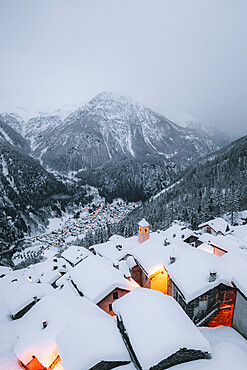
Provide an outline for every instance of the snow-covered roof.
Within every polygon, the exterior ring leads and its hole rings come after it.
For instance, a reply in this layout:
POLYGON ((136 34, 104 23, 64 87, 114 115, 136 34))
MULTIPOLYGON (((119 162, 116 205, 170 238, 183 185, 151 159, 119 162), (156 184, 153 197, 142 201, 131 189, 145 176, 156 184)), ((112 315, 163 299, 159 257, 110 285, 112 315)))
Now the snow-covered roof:
POLYGON ((171 241, 175 238, 182 240, 186 240, 187 238, 191 236, 195 236, 197 238, 199 237, 196 233, 182 224, 180 224, 174 223, 172 226, 167 229, 163 231, 162 231, 164 238, 166 238, 170 241, 171 241))
POLYGON ((239 271, 233 276, 232 280, 233 282, 240 291, 247 297, 247 267, 239 269, 239 271))
POLYGON ((119 267, 119 272, 120 270, 125 277, 130 277, 131 275, 128 263, 125 260, 121 260, 123 261, 120 261, 118 265, 119 267))
POLYGON ((111 292, 116 288, 124 289, 129 291, 137 287, 138 285, 133 279, 129 280, 125 279, 120 271, 113 267, 111 263, 105 259, 101 257, 92 255, 87 258, 74 267, 70 272, 71 277, 72 281, 76 284, 77 288, 82 292, 85 297, 91 300, 96 303, 98 303, 111 292))
POLYGON ((135 259, 142 267, 148 275, 152 275, 155 271, 156 267, 161 266, 167 265, 169 262, 169 257, 173 250, 172 245, 164 246, 164 237, 162 232, 158 233, 152 233, 149 239, 143 243, 134 248, 132 254, 135 259))
POLYGON ((233 231, 233 235, 245 241, 247 241, 247 224, 245 225, 234 226, 233 231))
MULTIPOLYGON (((210 360, 206 359, 198 360, 199 361, 186 362, 174 367, 174 369, 178 370, 220 370, 224 369, 231 370, 246 370, 247 358, 247 343, 246 339, 235 330, 231 327, 225 326, 227 327, 221 326, 222 327, 210 328, 200 328, 200 331, 203 335, 209 342, 211 344, 212 352, 212 357, 210 360)), ((171 370, 173 369, 171 366, 171 370)))
POLYGON ((199 235, 199 241, 203 242, 201 243, 205 243, 209 244, 212 241, 214 241, 216 236, 210 233, 206 232, 201 235, 199 235))
POLYGON ((40 279, 41 283, 52 284, 61 277, 61 274, 60 274, 58 269, 54 270, 48 270, 47 272, 40 276, 40 279))
POLYGON ((53 288, 48 284, 28 283, 19 286, 6 297, 6 303, 9 308, 12 315, 14 315, 24 308, 29 304, 34 301, 34 297, 38 297, 36 298, 39 299, 53 292, 53 288))
POLYGON ((75 296, 79 296, 79 294, 78 292, 73 285, 71 281, 72 280, 65 280, 63 284, 57 289, 54 290, 54 294, 57 295, 65 295, 67 297, 71 295, 75 296))
POLYGON ((205 252, 212 253, 213 255, 214 249, 211 245, 210 245, 207 243, 203 243, 196 249, 200 250, 207 251, 205 252))
POLYGON ((135 260, 134 260, 133 256, 128 256, 126 260, 126 262, 129 268, 132 269, 136 264, 135 260))
POLYGON ((12 268, 4 266, 0 266, 0 276, 11 272, 13 271, 12 268))
POLYGON ((22 362, 26 364, 31 360, 34 354, 42 364, 47 367, 51 364, 52 360, 58 355, 57 346, 55 338, 65 327, 83 317, 106 318, 107 314, 93 303, 85 298, 73 296, 66 297, 66 295, 49 295, 41 299, 24 317, 17 321, 15 328, 19 338, 14 349, 17 356, 22 362), (47 327, 43 329, 43 322, 47 321, 47 327))
POLYGON ((176 258, 175 262, 166 266, 167 272, 182 293, 186 302, 189 302, 194 299, 222 283, 229 285, 231 284, 231 280, 226 279, 225 274, 224 266, 220 264, 220 258, 217 256, 199 249, 193 248, 183 243, 185 245, 177 245, 175 249, 175 254, 176 258), (211 270, 216 269, 217 273, 216 280, 209 282, 209 275, 211 270))
POLYGON ((229 228, 228 230, 230 230, 230 225, 229 225, 227 221, 226 221, 222 218, 218 217, 218 218, 213 219, 203 223, 198 226, 200 228, 201 228, 208 225, 209 226, 216 232, 220 232, 223 234, 225 234, 227 231, 227 228, 229 228))
POLYGON ((134 236, 129 238, 125 238, 121 236, 117 235, 113 235, 107 242, 95 245, 94 245, 89 249, 94 249, 97 254, 101 256, 106 258, 112 262, 119 261, 125 257, 126 255, 131 254, 133 248, 140 244, 137 236, 134 236))
POLYGON ((109 316, 104 318, 93 318, 83 317, 78 321, 68 326, 57 336, 56 340, 62 363, 65 369, 74 370, 87 370, 98 364, 102 361, 130 361, 129 355, 118 330, 114 319, 109 316))
POLYGON ((29 282, 28 278, 22 275, 23 274, 23 270, 20 275, 19 270, 17 270, 12 272, 11 272, 4 277, 0 279, 0 299, 2 299, 4 300, 10 293, 23 284, 27 284, 29 282))
POLYGON ((211 242, 211 245, 217 248, 219 248, 225 251, 226 252, 237 250, 239 249, 244 250, 245 250, 247 254, 247 240, 240 239, 236 237, 233 235, 229 234, 224 236, 222 235, 215 236, 211 242))
POLYGON ((132 347, 142 368, 147 369, 158 364, 161 361, 167 358, 178 351, 182 348, 192 349, 210 353, 211 348, 208 342, 199 331, 180 306, 173 298, 160 292, 143 288, 138 288, 113 303, 114 312, 121 318, 128 335, 132 347))
POLYGON ((30 278, 33 282, 37 282, 41 281, 43 282, 47 282, 51 284, 58 278, 60 277, 59 272, 64 272, 69 268, 67 267, 71 267, 63 258, 59 258, 53 257, 55 258, 50 258, 45 261, 39 262, 40 263, 33 264, 27 267, 24 273, 24 275, 30 278))
POLYGON ((141 227, 148 227, 149 225, 149 224, 144 218, 137 224, 141 227))
POLYGON ((83 247, 79 246, 71 246, 63 252, 61 256, 66 260, 70 262, 73 265, 75 265, 90 255, 91 255, 91 252, 87 249, 83 247))
POLYGON ((231 251, 218 258, 218 265, 221 272, 221 275, 225 277, 224 278, 229 284, 233 280, 233 276, 234 276, 240 271, 243 269, 247 269, 247 255, 246 251, 239 250, 237 251, 231 251))

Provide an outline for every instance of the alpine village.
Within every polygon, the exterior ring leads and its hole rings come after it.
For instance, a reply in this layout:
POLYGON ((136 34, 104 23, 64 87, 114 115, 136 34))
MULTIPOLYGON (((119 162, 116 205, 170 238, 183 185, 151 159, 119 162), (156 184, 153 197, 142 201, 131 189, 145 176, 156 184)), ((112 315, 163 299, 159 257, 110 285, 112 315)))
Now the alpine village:
POLYGON ((247 89, 247 43, 247 0, 34 0, 0 0, 0 249, 0 370, 247 370, 247 89))

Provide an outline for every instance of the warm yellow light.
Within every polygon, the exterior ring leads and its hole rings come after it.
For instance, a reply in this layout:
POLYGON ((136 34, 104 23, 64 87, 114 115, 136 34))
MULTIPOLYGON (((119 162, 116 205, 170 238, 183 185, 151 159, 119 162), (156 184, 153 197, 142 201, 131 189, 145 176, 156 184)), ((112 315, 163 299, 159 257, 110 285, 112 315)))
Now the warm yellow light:
POLYGON ((149 279, 153 277, 155 275, 160 274, 158 273, 163 273, 165 270, 163 265, 161 264, 154 266, 151 270, 149 274, 149 279))

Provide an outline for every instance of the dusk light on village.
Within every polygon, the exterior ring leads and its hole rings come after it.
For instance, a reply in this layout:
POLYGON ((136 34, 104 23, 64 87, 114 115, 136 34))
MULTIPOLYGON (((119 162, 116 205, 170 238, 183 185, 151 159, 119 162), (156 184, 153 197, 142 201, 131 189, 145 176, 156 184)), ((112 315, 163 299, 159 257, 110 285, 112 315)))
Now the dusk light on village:
POLYGON ((229 370, 247 370, 247 43, 247 0, 0 0, 0 332, 0 370, 229 370))

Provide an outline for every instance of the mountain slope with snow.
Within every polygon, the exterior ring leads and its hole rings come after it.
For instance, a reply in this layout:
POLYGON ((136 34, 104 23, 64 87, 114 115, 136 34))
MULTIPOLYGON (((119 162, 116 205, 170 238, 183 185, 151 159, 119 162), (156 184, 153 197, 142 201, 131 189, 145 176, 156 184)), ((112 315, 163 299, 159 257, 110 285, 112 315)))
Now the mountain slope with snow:
POLYGON ((33 150, 40 145, 40 143, 44 141, 47 136, 49 139, 50 132, 62 123, 62 120, 60 116, 55 114, 51 114, 41 113, 41 114, 30 119, 26 122, 25 127, 25 136, 29 141, 30 139, 31 146, 33 150))
POLYGON ((14 113, 1 113, 0 116, 0 120, 4 121, 5 123, 11 127, 17 132, 20 134, 23 134, 25 123, 25 122, 18 114, 14 113))
POLYGON ((178 114, 174 116, 173 117, 173 121, 177 123, 179 125, 196 130, 200 133, 205 133, 211 137, 214 142, 218 147, 222 147, 228 145, 231 141, 229 137, 223 132, 211 124, 203 122, 200 120, 188 114, 178 114))
POLYGON ((22 135, 9 125, 0 117, 0 143, 10 145, 15 149, 18 150, 23 153, 28 154, 30 153, 30 146, 28 140, 23 137, 22 135))
POLYGON ((37 228, 41 224, 47 222, 48 214, 44 207, 53 205, 57 203, 58 194, 63 195, 68 193, 67 187, 56 179, 53 175, 49 173, 34 159, 12 148, 12 146, 0 142, 0 247, 3 241, 10 243, 16 239, 22 237, 24 232, 29 232, 33 227, 37 228))
POLYGON ((145 218, 149 221, 153 229, 160 229, 168 227, 174 219, 182 220, 191 224, 193 229, 197 228, 198 224, 202 222, 222 215, 226 213, 234 221, 234 213, 241 211, 246 209, 247 197, 247 136, 245 136, 221 149, 199 160, 177 176, 173 184, 149 200, 141 207, 128 216, 125 222, 128 228, 128 222, 131 224, 133 220, 145 218))
POLYGON ((193 128, 183 128, 174 123, 163 116, 136 102, 131 98, 108 92, 102 92, 84 106, 78 109, 40 140, 35 147, 33 154, 35 158, 39 158, 46 167, 62 172, 77 171, 82 169, 99 168, 103 165, 110 163, 116 163, 128 159, 136 159, 155 155, 178 164, 183 167, 189 162, 218 148, 213 139, 206 132, 199 132, 193 128))

